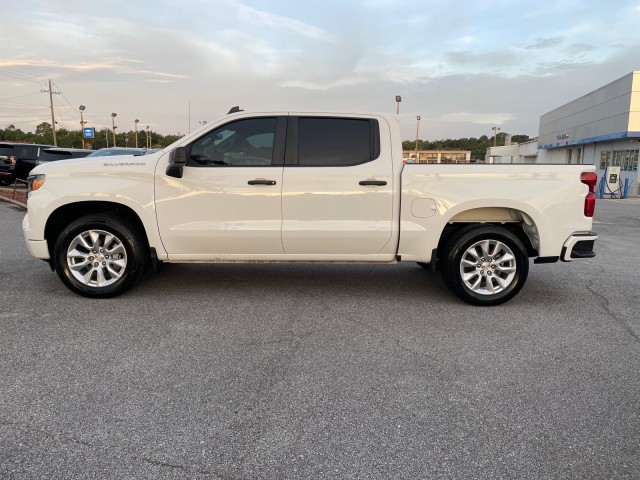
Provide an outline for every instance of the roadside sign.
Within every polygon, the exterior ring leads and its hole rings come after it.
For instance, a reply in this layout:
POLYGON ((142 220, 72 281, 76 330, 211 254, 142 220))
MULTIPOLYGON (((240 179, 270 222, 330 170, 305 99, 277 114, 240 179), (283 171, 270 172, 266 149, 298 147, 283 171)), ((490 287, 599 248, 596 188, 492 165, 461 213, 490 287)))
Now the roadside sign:
POLYGON ((85 138, 89 138, 93 139, 95 130, 93 127, 85 127, 83 130, 83 137, 85 138))

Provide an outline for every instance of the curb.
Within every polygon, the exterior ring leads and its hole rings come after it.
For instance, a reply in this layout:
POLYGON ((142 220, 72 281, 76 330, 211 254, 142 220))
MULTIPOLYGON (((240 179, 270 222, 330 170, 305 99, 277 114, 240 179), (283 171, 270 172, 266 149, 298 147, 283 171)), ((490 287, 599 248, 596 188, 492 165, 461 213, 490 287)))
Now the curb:
POLYGON ((0 201, 3 201, 21 207, 26 210, 27 208, 27 206, 23 203, 7 198, 0 196, 0 201))

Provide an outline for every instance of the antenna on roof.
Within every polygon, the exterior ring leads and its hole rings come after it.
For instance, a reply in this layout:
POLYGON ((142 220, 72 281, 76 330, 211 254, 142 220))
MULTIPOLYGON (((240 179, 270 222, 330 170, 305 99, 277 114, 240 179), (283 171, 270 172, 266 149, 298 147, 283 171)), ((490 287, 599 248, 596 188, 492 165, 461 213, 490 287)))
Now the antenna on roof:
POLYGON ((229 114, 245 111, 239 108, 241 107, 237 106, 235 106, 231 108, 228 113, 229 114))

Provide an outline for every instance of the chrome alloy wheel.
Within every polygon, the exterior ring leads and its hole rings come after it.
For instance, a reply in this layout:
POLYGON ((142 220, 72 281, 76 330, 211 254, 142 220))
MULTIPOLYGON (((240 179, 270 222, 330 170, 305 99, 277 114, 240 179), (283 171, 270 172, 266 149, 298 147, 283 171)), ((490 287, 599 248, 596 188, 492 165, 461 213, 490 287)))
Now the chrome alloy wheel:
POLYGON ((75 279, 85 285, 93 287, 105 287, 114 283, 125 273, 127 264, 127 252, 121 240, 109 232, 102 230, 88 230, 79 234, 71 241, 67 250, 67 261, 70 271, 75 279))
POLYGON ((460 263, 460 275, 466 287, 476 294, 485 295, 492 295, 503 291, 513 282, 516 275, 517 268, 515 255, 509 247, 500 241, 488 239, 476 242, 467 249, 462 256, 460 263))

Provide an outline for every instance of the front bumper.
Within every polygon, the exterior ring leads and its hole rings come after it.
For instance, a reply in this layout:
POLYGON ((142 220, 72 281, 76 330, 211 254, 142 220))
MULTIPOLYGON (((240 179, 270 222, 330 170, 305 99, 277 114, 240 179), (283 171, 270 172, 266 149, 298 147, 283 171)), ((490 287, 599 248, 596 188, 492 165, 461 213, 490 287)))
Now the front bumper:
POLYGON ((45 260, 50 259, 50 255, 47 240, 36 240, 29 238, 31 233, 28 213, 23 219, 22 226, 26 244, 29 251, 32 256, 45 260))

